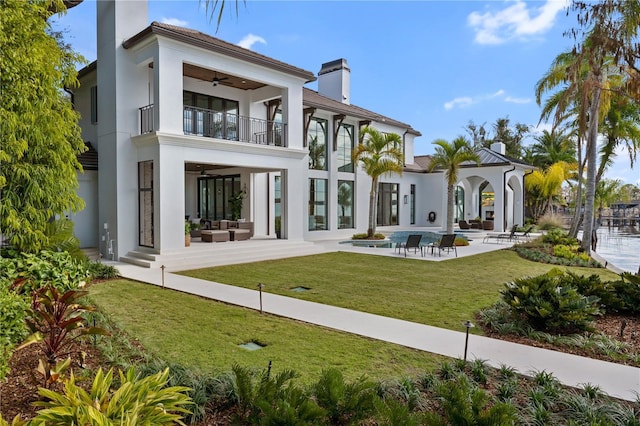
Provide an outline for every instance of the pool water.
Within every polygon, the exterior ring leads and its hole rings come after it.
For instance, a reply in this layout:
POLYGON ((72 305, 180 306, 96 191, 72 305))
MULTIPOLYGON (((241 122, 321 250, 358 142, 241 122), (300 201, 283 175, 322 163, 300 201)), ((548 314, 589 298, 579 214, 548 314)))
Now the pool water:
POLYGON ((626 271, 637 273, 640 266, 640 229, 633 227, 612 228, 602 227, 597 230, 598 240, 596 249, 596 253, 614 265, 626 271))

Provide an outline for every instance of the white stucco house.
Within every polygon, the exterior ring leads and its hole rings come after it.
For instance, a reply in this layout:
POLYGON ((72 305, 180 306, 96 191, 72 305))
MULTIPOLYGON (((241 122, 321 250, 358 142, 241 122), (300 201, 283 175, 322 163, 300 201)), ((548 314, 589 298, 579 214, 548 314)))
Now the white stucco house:
MULTIPOLYGON (((446 184, 443 172, 427 173, 428 156, 414 156, 414 143, 421 133, 409 125, 351 104, 349 66, 344 58, 322 64, 318 75, 196 31, 155 22, 148 25, 147 1, 106 1, 97 2, 98 60, 79 72, 80 87, 74 92, 74 104, 81 116, 80 126, 89 150, 80 157, 86 173, 80 175, 80 193, 88 207, 72 217, 83 247, 99 247, 104 257, 118 258, 131 251, 168 252, 184 247, 184 220, 231 219, 230 198, 244 190, 241 217, 254 223, 255 236, 275 237, 276 220, 282 224, 282 238, 308 240, 346 237, 366 230, 370 178, 351 161, 351 153, 359 139, 359 130, 366 125, 401 135, 406 160, 403 176, 393 175, 381 179, 378 224, 382 228, 442 227, 446 205, 446 184), (318 79, 318 92, 304 86, 318 79)), ((482 163, 465 165, 460 175, 456 216, 460 219, 480 217, 493 219, 498 232, 515 223, 523 224, 523 177, 532 167, 506 157, 500 143, 492 149, 480 150, 482 163)))

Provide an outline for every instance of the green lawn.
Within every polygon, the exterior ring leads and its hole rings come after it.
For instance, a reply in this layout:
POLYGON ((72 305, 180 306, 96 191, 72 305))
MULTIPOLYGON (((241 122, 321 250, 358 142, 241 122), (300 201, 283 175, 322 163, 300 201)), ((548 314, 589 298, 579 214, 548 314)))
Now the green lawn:
MULTIPOLYGON (((545 273, 554 266, 521 259, 514 251, 500 250, 483 254, 437 262, 340 252, 188 271, 181 273, 188 276, 254 289, 261 283, 265 284, 264 291, 321 303, 462 331, 462 322, 472 318, 475 312, 496 302, 504 283, 518 277, 545 273), (299 286, 308 287, 310 291, 300 293, 290 290, 299 286)), ((569 268, 582 274, 598 274, 613 280, 617 275, 603 269, 569 268)))
POLYGON ((210 372, 229 371, 234 363, 245 366, 266 368, 272 360, 274 372, 289 368, 299 373, 303 382, 316 381, 322 368, 337 367, 351 380, 363 374, 375 379, 385 379, 416 375, 433 368, 445 358, 399 346, 330 330, 245 309, 158 287, 125 280, 115 280, 88 287, 92 301, 101 311, 108 314, 119 328, 141 342, 146 349, 163 359, 210 372), (248 341, 257 341, 268 346, 260 350, 250 351, 237 346, 248 341))
MULTIPOLYGON (((119 327, 141 342, 147 349, 164 359, 212 372, 228 371, 234 363, 248 366, 265 368, 271 360, 275 370, 290 368, 300 373, 305 381, 316 380, 320 371, 329 366, 339 367, 350 379, 364 374, 376 379, 416 375, 420 371, 429 370, 443 358, 437 356, 386 343, 359 337, 208 300, 198 297, 125 280, 117 280, 90 287, 91 297, 100 309, 111 316, 119 327), (264 349, 251 352, 237 346, 248 341, 256 341, 267 345, 264 349)), ((258 283, 265 283, 265 291, 462 331, 462 322, 472 318, 476 311, 497 301, 504 283, 516 277, 541 274, 553 266, 520 259, 513 251, 502 250, 490 253, 438 262, 347 253, 334 253, 188 271, 185 275, 256 289, 258 283), (308 292, 298 293, 290 290, 299 286, 311 288, 308 292)), ((597 273, 608 279, 614 279, 616 275, 602 269, 570 268, 583 274, 597 273)))

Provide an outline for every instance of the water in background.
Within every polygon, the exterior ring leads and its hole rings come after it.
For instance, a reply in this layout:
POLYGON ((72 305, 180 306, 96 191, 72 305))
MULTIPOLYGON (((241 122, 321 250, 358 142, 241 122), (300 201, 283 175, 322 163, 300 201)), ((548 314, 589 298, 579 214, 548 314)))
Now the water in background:
POLYGON ((604 226, 599 228, 597 232, 598 238, 596 253, 614 265, 622 269, 630 272, 637 273, 640 266, 640 230, 635 227, 614 227, 608 228, 604 226))

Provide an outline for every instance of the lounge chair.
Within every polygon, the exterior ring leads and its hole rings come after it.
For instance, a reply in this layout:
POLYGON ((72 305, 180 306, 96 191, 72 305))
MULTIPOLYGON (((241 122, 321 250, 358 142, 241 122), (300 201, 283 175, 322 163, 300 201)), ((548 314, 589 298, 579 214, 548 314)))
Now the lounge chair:
POLYGON ((457 248, 455 244, 455 240, 456 236, 455 234, 446 234, 441 237, 439 242, 430 243, 428 247, 431 249, 431 254, 434 255, 436 248, 440 257, 442 252, 442 251, 446 250, 448 254, 452 250, 454 251, 457 258, 457 248))
POLYGON ((407 254, 407 250, 414 249, 414 253, 417 253, 418 248, 421 252, 421 256, 424 256, 423 251, 423 246, 419 244, 423 236, 420 234, 412 234, 407 237, 406 242, 401 242, 397 244, 396 248, 400 253, 400 249, 404 249, 405 258, 407 254))
POLYGON ((530 233, 533 229, 534 227, 535 226, 531 225, 521 234, 516 234, 517 239, 525 239, 529 242, 531 238, 530 233))
POLYGON ((516 231, 519 225, 515 224, 511 229, 510 233, 489 234, 484 237, 483 243, 489 242, 490 240, 495 239, 499 243, 503 241, 509 241, 509 242, 518 240, 518 235, 516 235, 516 231))
POLYGON ((460 220, 459 222, 458 220, 459 228, 462 230, 467 230, 471 229, 471 228, 469 224, 466 220, 460 220))

